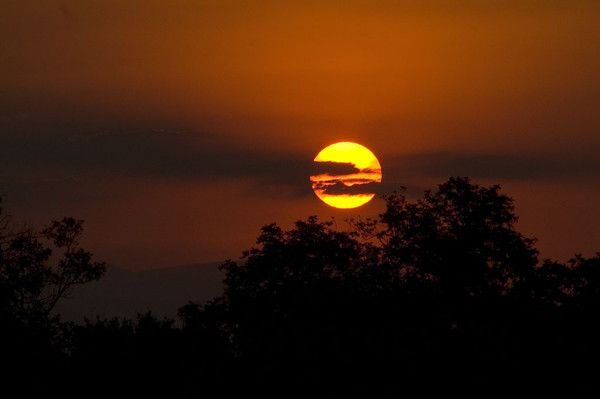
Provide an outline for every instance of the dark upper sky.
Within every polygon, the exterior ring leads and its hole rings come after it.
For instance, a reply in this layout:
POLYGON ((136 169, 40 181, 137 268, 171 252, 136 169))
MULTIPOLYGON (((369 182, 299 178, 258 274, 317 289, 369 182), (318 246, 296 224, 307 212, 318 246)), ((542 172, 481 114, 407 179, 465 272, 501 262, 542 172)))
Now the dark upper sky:
POLYGON ((89 245, 99 257, 126 268, 145 268, 236 257, 253 242, 260 225, 274 221, 285 224, 311 214, 341 219, 354 214, 372 215, 382 208, 377 200, 354 212, 332 210, 317 200, 310 188, 311 161, 321 148, 339 140, 354 140, 372 149, 382 163, 385 191, 405 184, 415 193, 453 175, 468 175, 483 183, 499 183, 516 198, 521 231, 538 237, 542 255, 564 259, 575 252, 590 254, 600 249, 600 64, 600 3, 596 1, 386 1, 344 2, 126 1, 16 1, 0 3, 0 190, 11 213, 36 225, 66 214, 86 219, 89 245))

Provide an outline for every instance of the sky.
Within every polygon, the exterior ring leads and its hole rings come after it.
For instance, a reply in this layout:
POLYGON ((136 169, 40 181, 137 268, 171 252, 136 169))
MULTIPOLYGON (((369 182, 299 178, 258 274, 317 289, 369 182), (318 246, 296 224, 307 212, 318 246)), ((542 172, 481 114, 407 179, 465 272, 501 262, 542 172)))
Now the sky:
POLYGON ((86 246, 108 263, 133 270, 236 258, 253 244, 261 226, 275 221, 285 226, 310 215, 336 219, 341 229, 347 217, 375 215, 384 208, 379 198, 354 211, 332 209, 317 199, 308 178, 314 171, 313 159, 322 148, 338 141, 357 141, 372 150, 381 162, 384 193, 405 185, 411 197, 446 180, 451 175, 469 176, 481 184, 499 184, 516 200, 520 231, 537 238, 542 256, 564 260, 576 253, 591 255, 600 250, 600 97, 600 3, 596 1, 297 1, 4 1, 0 3, 0 190, 4 207, 18 222, 38 226, 67 214, 86 220, 86 246))

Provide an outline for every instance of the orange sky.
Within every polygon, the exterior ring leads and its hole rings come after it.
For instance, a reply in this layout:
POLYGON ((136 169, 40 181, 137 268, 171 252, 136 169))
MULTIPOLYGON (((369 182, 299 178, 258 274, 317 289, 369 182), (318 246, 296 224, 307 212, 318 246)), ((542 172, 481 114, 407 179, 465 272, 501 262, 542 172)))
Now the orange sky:
MULTIPOLYGON (((17 1, 0 3, 0 88, 0 191, 12 213, 35 224, 67 213, 87 220, 89 246, 108 261, 129 268, 146 268, 235 257, 252 243, 261 224, 273 221, 287 222, 313 214, 345 218, 349 213, 328 208, 312 195, 307 165, 321 148, 336 141, 356 141, 372 149, 382 164, 388 189, 403 184, 416 191, 442 181, 451 174, 469 174, 481 183, 501 183, 515 196, 523 230, 538 237, 543 254, 563 259, 576 251, 590 254, 600 249, 600 166, 597 158, 600 148, 600 26, 598 1, 365 1, 361 2, 207 1, 17 1)), ((371 216, 382 204, 374 200, 358 212, 371 216)))

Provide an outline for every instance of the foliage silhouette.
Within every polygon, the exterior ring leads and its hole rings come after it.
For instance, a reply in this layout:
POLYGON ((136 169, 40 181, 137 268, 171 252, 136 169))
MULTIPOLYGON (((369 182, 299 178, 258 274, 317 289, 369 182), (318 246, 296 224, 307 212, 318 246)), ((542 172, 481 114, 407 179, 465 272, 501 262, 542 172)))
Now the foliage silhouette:
POLYGON ((598 258, 575 257, 568 265, 547 261, 539 264, 535 241, 515 231, 516 216, 512 199, 500 193, 499 186, 482 187, 465 178, 452 178, 433 191, 428 191, 421 199, 411 202, 400 192, 386 197, 386 210, 378 218, 352 221, 353 230, 338 232, 330 222, 319 222, 315 216, 298 222, 292 230, 284 231, 274 224, 263 227, 255 248, 245 253, 241 262, 225 262, 225 294, 218 302, 240 361, 244 364, 246 384, 263 389, 277 385, 329 388, 331 393, 356 392, 372 393, 375 388, 390 393, 415 389, 431 391, 501 385, 507 389, 522 386, 534 387, 536 378, 545 379, 547 389, 556 389, 566 374, 557 373, 568 360, 573 342, 566 341, 567 320, 585 322, 589 332, 599 329, 590 307, 598 298, 598 258), (587 308, 581 311, 559 306, 568 302, 587 308))
POLYGON ((104 265, 91 262, 91 255, 77 247, 82 224, 70 218, 50 225, 41 236, 63 251, 62 260, 49 269, 49 249, 31 231, 9 236, 4 228, 0 255, 3 320, 13 320, 21 329, 18 334, 3 323, 3 331, 8 338, 23 337, 19 351, 46 355, 37 358, 55 366, 55 373, 32 372, 33 393, 79 397, 83 391, 91 397, 198 397, 217 390, 221 396, 254 393, 294 396, 304 395, 340 397, 357 394, 390 397, 416 390, 420 393, 554 393, 560 391, 570 394, 598 392, 597 367, 590 362, 600 358, 600 255, 589 258, 577 255, 567 263, 539 259, 534 240, 517 232, 514 202, 496 186, 482 187, 465 178, 451 178, 419 199, 410 201, 400 192, 385 197, 386 210, 376 218, 350 220, 347 230, 338 229, 336 223, 311 216, 286 230, 275 224, 264 225, 254 246, 237 261, 228 260, 221 266, 225 273, 224 294, 203 305, 190 303, 179 308, 179 322, 158 319, 148 312, 135 320, 97 319, 79 325, 63 323, 49 315, 55 302, 73 285, 99 278, 104 265), (44 331, 44 345, 37 345, 32 331, 44 331), (44 324, 53 328, 44 330, 36 326, 44 324))
POLYGON ((11 384, 21 385, 32 393, 42 391, 53 383, 49 373, 45 371, 46 363, 53 364, 63 360, 61 350, 63 335, 58 316, 52 314, 53 309, 60 299, 67 295, 73 286, 99 279, 105 271, 105 263, 93 262, 91 253, 78 246, 82 230, 82 221, 70 218, 54 221, 40 232, 29 229, 16 231, 11 227, 10 218, 0 209, 0 320, 2 328, 0 335, 0 349, 9 371, 5 375, 7 388, 11 384))

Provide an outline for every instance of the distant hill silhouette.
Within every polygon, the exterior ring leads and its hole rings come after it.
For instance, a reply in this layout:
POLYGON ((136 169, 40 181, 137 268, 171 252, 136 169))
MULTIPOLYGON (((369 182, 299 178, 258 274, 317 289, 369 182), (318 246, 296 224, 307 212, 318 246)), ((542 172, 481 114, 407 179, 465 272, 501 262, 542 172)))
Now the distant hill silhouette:
POLYGON ((175 318, 179 307, 190 301, 201 303, 222 294, 224 273, 218 269, 220 262, 182 265, 135 272, 121 268, 109 266, 105 275, 101 280, 82 285, 74 288, 69 296, 57 305, 56 312, 61 315, 62 320, 80 322, 86 317, 91 318, 98 316, 107 318, 118 317, 133 318, 138 313, 143 313, 151 310, 157 317, 164 317, 175 318))

